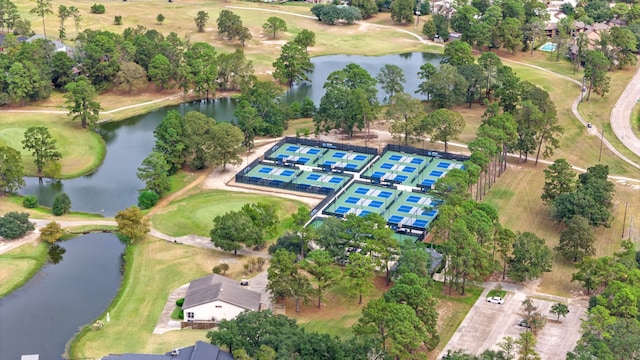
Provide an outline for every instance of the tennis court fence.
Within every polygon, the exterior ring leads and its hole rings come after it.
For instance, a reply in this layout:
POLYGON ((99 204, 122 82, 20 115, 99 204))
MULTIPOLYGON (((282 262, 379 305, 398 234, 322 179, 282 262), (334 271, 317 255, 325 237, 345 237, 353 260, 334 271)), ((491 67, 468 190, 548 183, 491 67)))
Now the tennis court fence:
POLYGON ((393 144, 389 144, 384 148, 383 153, 387 151, 391 151, 403 153, 407 153, 424 156, 436 158, 440 158, 450 160, 455 160, 463 162, 469 160, 470 158, 469 156, 444 152, 439 152, 427 149, 423 149, 393 144))

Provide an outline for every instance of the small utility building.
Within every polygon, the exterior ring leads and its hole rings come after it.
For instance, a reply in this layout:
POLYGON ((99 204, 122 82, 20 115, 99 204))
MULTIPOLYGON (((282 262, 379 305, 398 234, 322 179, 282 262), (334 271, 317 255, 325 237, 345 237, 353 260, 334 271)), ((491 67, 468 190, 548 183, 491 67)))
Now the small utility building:
POLYGON ((215 274, 197 279, 190 283, 182 306, 185 321, 193 322, 195 321, 218 322, 224 319, 228 320, 233 319, 239 314, 245 311, 259 311, 261 302, 261 294, 241 286, 238 281, 220 275, 215 274))

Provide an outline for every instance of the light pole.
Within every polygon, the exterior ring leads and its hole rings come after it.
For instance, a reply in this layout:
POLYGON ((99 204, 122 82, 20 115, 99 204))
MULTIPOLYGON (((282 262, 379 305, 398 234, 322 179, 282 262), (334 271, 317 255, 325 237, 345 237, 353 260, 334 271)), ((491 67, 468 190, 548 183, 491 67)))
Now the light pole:
POLYGON ((585 81, 586 77, 584 75, 582 79, 581 96, 581 103, 583 100, 586 89, 585 85, 585 81))

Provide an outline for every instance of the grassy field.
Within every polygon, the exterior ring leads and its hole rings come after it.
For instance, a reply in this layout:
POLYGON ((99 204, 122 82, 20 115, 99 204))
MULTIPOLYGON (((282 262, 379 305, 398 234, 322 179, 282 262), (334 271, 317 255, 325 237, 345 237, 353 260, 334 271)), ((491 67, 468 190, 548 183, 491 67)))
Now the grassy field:
POLYGON ((63 115, 51 114, 10 113, 0 115, 0 146, 9 146, 21 152, 26 174, 35 175, 37 171, 31 154, 22 148, 22 141, 26 130, 33 126, 47 126, 53 138, 57 140, 57 146, 62 155, 60 162, 62 166, 61 172, 64 178, 71 178, 90 173, 96 170, 104 158, 106 149, 103 139, 95 132, 83 129, 75 122, 63 115))
POLYGON ((212 223, 213 218, 230 211, 239 211, 244 204, 250 203, 263 202, 275 205, 278 210, 278 215, 281 221, 278 233, 282 233, 288 226, 288 218, 297 211, 298 207, 305 205, 300 202, 274 197, 236 192, 215 190, 207 191, 194 190, 185 197, 174 201, 152 218, 153 227, 162 232, 171 236, 181 236, 192 234, 208 236, 213 224, 212 223))
POLYGON ((230 265, 227 277, 241 276, 243 260, 242 256, 235 257, 226 253, 166 242, 151 237, 147 237, 130 248, 127 255, 128 267, 121 289, 109 310, 110 320, 102 330, 95 332, 85 331, 72 343, 70 358, 98 358, 110 353, 136 352, 141 353, 163 353, 173 348, 187 346, 198 340, 206 341, 206 331, 190 330, 166 333, 162 335, 151 334, 170 292, 174 289, 196 278, 210 274, 213 267, 224 261, 230 265))
MULTIPOLYGON (((142 25, 149 29, 154 29, 164 34, 174 32, 182 37, 187 36, 192 43, 200 41, 209 42, 222 51, 233 51, 240 46, 238 42, 230 43, 218 34, 216 21, 221 10, 227 9, 239 15, 253 36, 243 49, 249 58, 253 61, 257 72, 263 74, 269 70, 274 59, 279 55, 280 47, 285 41, 292 40, 302 28, 316 32, 316 46, 311 49, 311 56, 341 53, 381 55, 400 51, 405 52, 420 50, 425 48, 409 35, 384 28, 354 25, 348 26, 333 26, 325 25, 313 18, 308 18, 312 4, 300 3, 279 5, 237 1, 215 2, 196 0, 187 3, 179 2, 160 2, 149 0, 126 2, 112 0, 100 2, 106 6, 106 14, 91 14, 89 10, 91 4, 80 0, 67 1, 55 0, 51 2, 54 10, 61 4, 79 7, 83 19, 79 30, 100 29, 120 33, 126 28, 142 25), (279 34, 275 40, 263 34, 262 26, 270 16, 281 17, 287 24, 287 32, 279 34), (210 16, 204 32, 198 33, 194 20, 198 11, 206 11, 210 16), (114 25, 114 18, 117 14, 122 16, 122 25, 114 25), (161 13, 166 17, 162 24, 157 23, 156 18, 161 13), (275 13, 270 11, 292 12, 303 16, 275 13), (243 7, 244 9, 228 8, 232 6, 243 7), (380 44, 371 48, 372 42, 380 44)), ((30 20, 35 31, 42 34, 42 19, 28 12, 34 5, 27 0, 19 0, 15 2, 22 16, 30 20)), ((48 36, 55 37, 59 27, 57 16, 49 15, 45 19, 48 36)), ((77 35, 72 20, 68 20, 66 25, 67 37, 72 39, 77 35)), ((379 18, 390 17, 387 13, 379 18)))
POLYGON ((48 247, 46 243, 40 242, 26 244, 0 255, 0 298, 10 293, 21 286, 33 276, 45 263, 48 257, 48 247))
MULTIPOLYGON (((484 201, 493 205, 498 209, 501 221, 504 226, 516 231, 529 231, 544 239, 549 247, 553 249, 558 244, 560 233, 563 229, 563 225, 557 223, 549 216, 549 210, 540 199, 544 182, 543 166, 534 167, 530 164, 510 164, 508 170, 499 179, 484 201)), ((617 182, 615 189, 613 220, 610 228, 600 227, 594 231, 597 240, 595 244, 597 256, 609 255, 619 250, 624 225, 625 238, 631 237, 638 246, 640 238, 637 227, 630 232, 631 219, 637 219, 640 215, 640 208, 637 204, 640 200, 640 187, 636 184, 617 182), (625 209, 629 203, 626 224, 624 219, 625 209)), ((571 275, 575 270, 573 265, 560 256, 556 256, 553 265, 553 272, 543 274, 539 291, 546 293, 563 296, 569 296, 576 291, 580 290, 579 283, 570 283, 571 275)))

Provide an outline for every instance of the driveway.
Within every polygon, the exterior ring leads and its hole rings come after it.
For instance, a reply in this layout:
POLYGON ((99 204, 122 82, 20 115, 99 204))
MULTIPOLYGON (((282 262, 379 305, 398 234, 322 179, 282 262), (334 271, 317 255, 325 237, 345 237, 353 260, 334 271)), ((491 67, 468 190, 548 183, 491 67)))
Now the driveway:
POLYGON ((575 300, 534 293, 527 289, 509 283, 509 288, 504 290, 509 291, 505 299, 505 303, 501 305, 486 302, 486 296, 492 286, 488 286, 467 315, 441 354, 446 354, 448 350, 462 349, 472 354, 478 355, 488 349, 500 350, 497 344, 506 336, 516 337, 528 329, 518 326, 518 322, 522 317, 522 302, 530 295, 534 305, 538 307, 538 311, 549 318, 547 324, 539 333, 537 337, 538 341, 536 348, 542 359, 565 359, 567 352, 572 350, 580 336, 580 329, 581 319, 586 311, 586 304, 575 300), (561 318, 561 323, 555 323, 556 316, 548 312, 552 305, 559 301, 569 305, 569 313, 566 318, 561 318))

